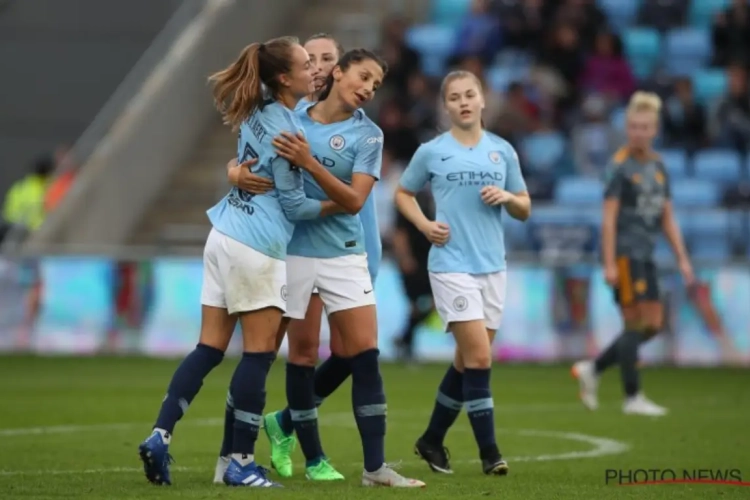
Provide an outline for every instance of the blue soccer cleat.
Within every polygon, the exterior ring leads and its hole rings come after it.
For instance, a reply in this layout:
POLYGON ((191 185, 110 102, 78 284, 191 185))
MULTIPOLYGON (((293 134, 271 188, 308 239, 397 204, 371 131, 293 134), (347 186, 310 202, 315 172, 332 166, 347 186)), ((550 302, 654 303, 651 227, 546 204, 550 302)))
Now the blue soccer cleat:
POLYGON ((256 487, 281 487, 281 485, 270 480, 266 477, 270 470, 258 465, 254 461, 244 466, 242 466, 237 460, 232 459, 224 475, 223 480, 226 485, 231 486, 256 487))
POLYGON ((144 471, 147 478, 151 483, 159 485, 171 485, 169 466, 174 460, 168 452, 169 445, 158 431, 154 431, 139 447, 139 454, 144 466, 144 471))

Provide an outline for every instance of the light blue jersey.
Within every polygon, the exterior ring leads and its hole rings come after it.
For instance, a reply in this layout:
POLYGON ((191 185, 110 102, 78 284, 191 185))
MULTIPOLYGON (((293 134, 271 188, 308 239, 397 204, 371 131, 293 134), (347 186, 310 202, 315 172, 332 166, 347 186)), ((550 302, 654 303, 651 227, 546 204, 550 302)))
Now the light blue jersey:
POLYGON ((288 244, 294 229, 294 221, 312 219, 320 216, 321 202, 305 197, 302 172, 277 155, 275 149, 271 144, 272 139, 283 131, 295 133, 302 129, 294 113, 280 103, 269 102, 261 109, 256 111, 240 128, 238 147, 238 158, 240 163, 255 157, 260 161, 251 168, 254 174, 273 180, 275 188, 264 195, 254 195, 235 187, 218 203, 206 212, 215 230, 270 257, 283 260, 286 256, 288 244))
POLYGON ((506 269, 504 237, 502 222, 503 212, 500 206, 488 206, 481 199, 480 191, 483 187, 493 185, 513 193, 526 192, 526 186, 520 170, 518 156, 510 144, 501 138, 485 132, 479 143, 473 149, 462 145, 448 132, 419 147, 403 175, 399 184, 406 190, 416 194, 429 180, 436 205, 436 221, 446 223, 450 229, 450 239, 444 247, 433 246, 429 252, 428 269, 434 273, 458 273, 481 274, 497 272, 506 269))
MULTIPOLYGON (((342 122, 324 125, 314 121, 308 115, 309 107, 296 112, 305 131, 311 151, 319 163, 328 169, 334 176, 350 185, 353 174, 365 174, 379 179, 382 158, 383 138, 382 131, 360 111, 355 112, 351 118, 342 122)), ((365 254, 363 225, 358 215, 337 214, 331 216, 298 224, 288 248, 288 253, 292 255, 315 258, 333 258, 353 254, 365 254)), ((305 173, 304 178, 305 193, 308 197, 318 200, 329 200, 325 193, 309 174, 305 173)))

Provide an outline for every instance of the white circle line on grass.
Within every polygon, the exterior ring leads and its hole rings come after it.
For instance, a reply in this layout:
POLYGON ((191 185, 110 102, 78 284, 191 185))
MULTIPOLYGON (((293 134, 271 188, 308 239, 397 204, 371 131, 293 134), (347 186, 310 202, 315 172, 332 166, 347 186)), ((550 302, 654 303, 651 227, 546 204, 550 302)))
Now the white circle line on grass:
MULTIPOLYGON (((561 460, 572 460, 594 458, 625 453, 629 450, 629 446, 625 443, 608 438, 599 437, 580 433, 545 430, 523 429, 500 429, 503 434, 514 434, 522 436, 550 438, 571 441, 592 446, 589 450, 540 455, 509 457, 508 462, 537 462, 561 460)), ((143 472, 141 467, 114 467, 109 468, 84 469, 80 470, 0 470, 0 476, 51 475, 75 475, 143 472)), ((210 472, 210 467, 186 467, 174 466, 172 471, 204 471, 208 479, 210 472)), ((478 460, 453 460, 453 463, 462 464, 469 464, 478 463, 478 460)), ((419 464, 420 460, 405 460, 398 463, 419 464)), ((345 465, 352 467, 360 466, 362 462, 353 462, 345 465)))

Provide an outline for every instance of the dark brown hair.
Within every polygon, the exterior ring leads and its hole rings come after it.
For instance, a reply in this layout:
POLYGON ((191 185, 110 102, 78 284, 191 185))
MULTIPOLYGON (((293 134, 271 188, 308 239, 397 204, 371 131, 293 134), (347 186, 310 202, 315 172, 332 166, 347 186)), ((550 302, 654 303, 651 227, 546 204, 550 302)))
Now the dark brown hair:
POLYGON ((311 35, 304 43, 306 44, 311 41, 323 39, 324 40, 328 40, 334 43, 337 50, 337 59, 342 57, 345 52, 343 47, 331 34, 322 32, 311 35))
MULTIPOLYGON (((353 64, 360 63, 367 60, 371 60, 377 63, 383 71, 384 77, 388 71, 388 65, 384 60, 374 53, 366 49, 359 48, 348 51, 341 57, 336 65, 338 67, 343 71, 345 71, 353 64)), ((334 80, 333 71, 327 77, 325 86, 319 97, 319 101, 323 101, 329 96, 334 84, 334 80)))
POLYGON ((293 46, 300 44, 296 37, 280 37, 261 43, 253 43, 244 48, 237 59, 226 68, 210 76, 209 80, 213 86, 213 96, 216 107, 221 112, 224 123, 236 129, 244 121, 257 109, 262 106, 264 100, 263 85, 276 97, 281 89, 279 76, 291 71, 291 56, 293 46))

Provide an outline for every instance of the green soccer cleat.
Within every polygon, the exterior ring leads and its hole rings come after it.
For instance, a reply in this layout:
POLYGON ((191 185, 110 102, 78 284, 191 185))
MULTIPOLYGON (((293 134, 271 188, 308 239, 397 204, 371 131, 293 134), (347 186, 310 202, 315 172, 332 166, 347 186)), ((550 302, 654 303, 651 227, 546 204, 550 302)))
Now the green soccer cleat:
POLYGON ((273 412, 264 416, 264 426, 265 432, 269 440, 271 449, 271 466, 281 477, 288 478, 292 476, 293 470, 292 460, 291 456, 296 446, 297 441, 293 433, 289 435, 285 434, 277 419, 278 412, 273 412))
POLYGON ((306 479, 313 481, 336 481, 345 479, 343 475, 338 472, 328 461, 327 459, 323 459, 318 464, 306 468, 306 479))

